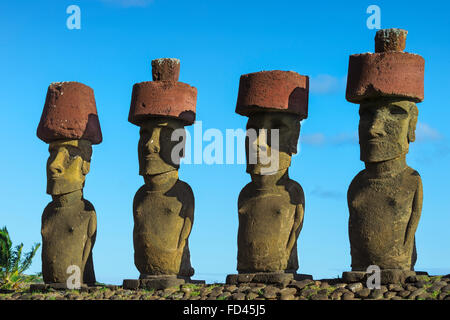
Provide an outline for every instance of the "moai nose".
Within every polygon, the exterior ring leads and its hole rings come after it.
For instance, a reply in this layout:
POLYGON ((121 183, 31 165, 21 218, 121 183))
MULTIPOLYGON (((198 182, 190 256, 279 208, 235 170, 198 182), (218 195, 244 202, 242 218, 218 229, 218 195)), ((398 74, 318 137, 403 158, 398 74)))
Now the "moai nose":
POLYGON ((63 153, 64 152, 58 152, 56 156, 53 160, 49 165, 49 169, 51 173, 55 175, 59 175, 63 173, 64 171, 64 165, 65 157, 63 153))
POLYGON ((154 143, 150 143, 149 146, 149 150, 153 153, 159 153, 160 149, 160 146, 154 143))
POLYGON ((256 136, 253 137, 253 139, 249 137, 251 151, 257 154, 259 151, 264 152, 267 150, 267 145, 265 129, 256 129, 256 136))
POLYGON ((269 129, 262 129, 258 130, 258 135, 256 140, 255 140, 257 148, 262 151, 266 151, 268 146, 267 141, 267 130, 269 129))
POLYGON ((384 123, 380 116, 379 115, 375 115, 374 119, 370 126, 369 131, 370 136, 373 137, 380 137, 385 136, 384 123))
POLYGON ((151 153, 158 153, 160 150, 160 128, 155 128, 153 131, 151 136, 146 145, 148 149, 151 153))

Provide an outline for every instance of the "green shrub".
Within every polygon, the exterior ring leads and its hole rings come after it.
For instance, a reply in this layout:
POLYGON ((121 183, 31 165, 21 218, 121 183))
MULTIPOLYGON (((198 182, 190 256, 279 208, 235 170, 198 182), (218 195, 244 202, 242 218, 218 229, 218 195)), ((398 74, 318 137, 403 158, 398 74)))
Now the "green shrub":
POLYGON ((32 248, 30 252, 26 253, 22 259, 23 242, 12 250, 12 242, 6 227, 5 225, 0 231, 0 289, 11 289, 16 290, 21 287, 22 283, 26 282, 30 278, 22 273, 30 267, 33 258, 40 245, 39 243, 35 244, 32 248))

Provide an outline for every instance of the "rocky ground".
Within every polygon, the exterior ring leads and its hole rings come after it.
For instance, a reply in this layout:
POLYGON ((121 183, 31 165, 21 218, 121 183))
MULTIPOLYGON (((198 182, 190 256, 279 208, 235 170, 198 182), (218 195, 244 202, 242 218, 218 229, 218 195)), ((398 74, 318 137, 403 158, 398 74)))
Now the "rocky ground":
POLYGON ((186 284, 178 287, 161 290, 124 290, 120 286, 102 285, 92 288, 83 288, 79 290, 58 290, 50 289, 45 292, 30 292, 29 288, 24 287, 19 291, 0 294, 0 300, 402 300, 406 299, 413 300, 450 300, 450 275, 445 276, 417 276, 408 278, 405 284, 382 285, 380 289, 369 289, 362 283, 355 283, 349 284, 343 283, 338 279, 332 279, 316 281, 311 280, 293 281, 284 289, 273 285, 253 284, 228 285, 222 284, 210 284, 202 285, 186 284))

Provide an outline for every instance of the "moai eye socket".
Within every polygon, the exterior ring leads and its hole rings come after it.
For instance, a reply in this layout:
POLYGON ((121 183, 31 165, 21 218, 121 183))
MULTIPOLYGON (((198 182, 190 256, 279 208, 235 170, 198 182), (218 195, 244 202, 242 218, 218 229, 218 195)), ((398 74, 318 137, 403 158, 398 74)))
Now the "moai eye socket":
POLYGON ((284 122, 277 120, 279 121, 274 121, 271 127, 271 129, 285 130, 289 128, 288 127, 284 122))
POLYGON ((67 149, 69 156, 70 159, 72 160, 80 156, 80 150, 77 148, 72 147, 68 147, 67 149))
POLYGON ((407 111, 399 106, 394 105, 389 107, 389 111, 391 115, 401 116, 404 115, 406 116, 407 115, 407 111))

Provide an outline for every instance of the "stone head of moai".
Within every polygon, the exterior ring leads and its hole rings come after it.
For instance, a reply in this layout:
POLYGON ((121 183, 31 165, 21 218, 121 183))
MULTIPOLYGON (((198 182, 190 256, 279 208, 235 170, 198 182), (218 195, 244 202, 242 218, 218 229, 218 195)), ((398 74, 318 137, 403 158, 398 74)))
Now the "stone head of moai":
POLYGON ((184 152, 184 126, 193 124, 195 120, 195 109, 197 89, 186 84, 178 81, 180 63, 178 59, 167 59, 152 60, 152 67, 153 81, 144 82, 135 84, 133 88, 132 99, 129 116, 129 121, 134 124, 140 126, 140 138, 138 146, 139 164, 139 174, 143 176, 153 175, 177 170, 184 152))
POLYGON ((157 275, 175 275, 188 277, 192 275, 194 271, 190 263, 188 240, 193 221, 194 203, 194 197, 191 189, 188 184, 178 179, 178 172, 180 161, 184 154, 185 134, 184 126, 193 125, 195 118, 197 89, 178 80, 180 65, 180 60, 165 58, 152 61, 152 69, 153 81, 137 83, 133 87, 132 98, 128 121, 140 127, 140 137, 138 145, 139 173, 144 177, 145 185, 140 188, 136 194, 133 206, 135 227, 134 232, 135 264, 141 274, 141 278, 157 275))
POLYGON ((241 191, 238 201, 239 222, 238 239, 238 273, 273 272, 295 272, 298 268, 297 249, 296 242, 302 227, 304 210, 304 194, 300 185, 289 178, 288 169, 291 163, 291 156, 297 152, 297 146, 300 130, 300 121, 307 117, 309 78, 290 71, 265 71, 241 75, 236 110, 237 114, 248 116, 246 145, 247 157, 247 171, 251 176, 252 181, 241 191))
POLYGON ((377 265, 382 269, 413 270, 416 258, 415 247, 415 233, 420 217, 422 205, 422 186, 419 174, 406 165, 406 155, 409 150, 409 143, 415 141, 415 132, 418 116, 417 102, 424 101, 424 59, 416 54, 404 52, 407 31, 399 29, 386 29, 377 31, 375 38, 375 53, 354 54, 350 56, 346 96, 347 101, 360 105, 359 112, 360 116, 359 127, 360 159, 365 162, 366 169, 360 172, 351 183, 348 193, 348 203, 350 212, 349 229, 353 271, 362 271, 371 265, 377 265))
POLYGON ((308 77, 302 76, 294 72, 276 71, 264 71, 245 75, 241 75, 236 113, 248 117, 247 127, 246 148, 247 172, 252 175, 271 175, 278 171, 287 169, 290 165, 292 155, 297 153, 297 147, 300 130, 300 121, 307 117, 308 90, 308 77))
POLYGON ((45 106, 37 132, 38 137, 49 145, 50 156, 47 163, 47 193, 51 195, 66 194, 83 188, 86 176, 89 171, 92 152, 92 144, 98 144, 103 141, 98 118, 93 90, 84 84, 73 82, 52 83, 48 89, 45 106))
POLYGON ((49 151, 50 155, 47 162, 47 193, 51 195, 54 200, 45 208, 42 218, 42 227, 41 231, 43 240, 42 253, 42 262, 43 278, 46 283, 65 283, 69 275, 66 268, 73 266, 80 268, 81 276, 80 282, 91 284, 95 283, 95 277, 92 259, 92 249, 95 242, 96 232, 96 216, 94 208, 91 203, 83 198, 82 190, 89 170, 92 153, 92 145, 101 143, 102 137, 93 90, 84 84, 76 82, 51 83, 48 89, 44 108, 37 131, 37 135, 40 139, 49 144, 49 151))
POLYGON ((351 102, 360 104, 360 120, 359 131, 361 150, 361 160, 365 162, 379 162, 393 159, 408 153, 409 143, 415 141, 415 131, 418 115, 418 110, 416 103, 422 101, 424 96, 423 80, 424 76, 424 59, 418 55, 404 52, 406 39, 407 31, 399 29, 385 29, 377 32, 375 39, 375 53, 357 54, 350 57, 346 98, 351 102))

